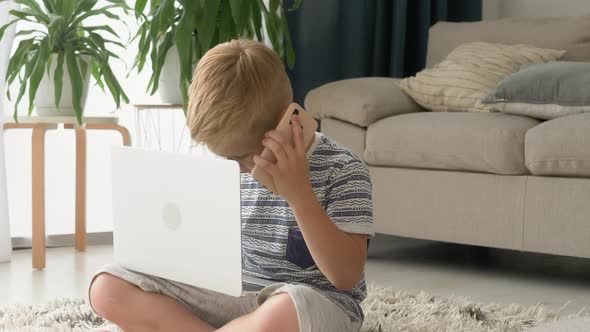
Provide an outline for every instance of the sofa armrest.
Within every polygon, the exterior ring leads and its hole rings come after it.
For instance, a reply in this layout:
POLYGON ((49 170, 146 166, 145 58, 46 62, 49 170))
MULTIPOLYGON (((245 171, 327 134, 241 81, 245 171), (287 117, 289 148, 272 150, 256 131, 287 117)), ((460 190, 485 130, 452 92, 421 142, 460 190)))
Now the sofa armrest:
POLYGON ((338 81, 329 83, 312 90, 307 95, 305 101, 305 107, 315 118, 336 118, 363 127, 367 127, 372 123, 378 120, 389 116, 406 113, 419 112, 425 110, 417 104, 404 92, 399 87, 399 79, 375 77, 359 78, 338 81))

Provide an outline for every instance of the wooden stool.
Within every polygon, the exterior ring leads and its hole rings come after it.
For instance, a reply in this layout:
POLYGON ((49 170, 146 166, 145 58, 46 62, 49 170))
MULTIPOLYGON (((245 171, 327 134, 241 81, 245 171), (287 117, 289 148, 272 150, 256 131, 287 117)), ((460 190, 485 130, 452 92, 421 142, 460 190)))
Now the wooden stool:
POLYGON ((44 166, 45 134, 47 130, 56 129, 61 125, 66 129, 74 129, 76 138, 76 186, 75 193, 76 197, 75 226, 75 249, 82 251, 86 249, 86 130, 113 130, 118 132, 122 135, 124 145, 129 146, 131 141, 128 129, 118 124, 118 117, 83 117, 83 125, 79 126, 75 117, 23 117, 18 119, 18 123, 4 123, 4 129, 32 129, 32 256, 32 265, 34 269, 44 269, 46 265, 45 230, 45 200, 44 193, 45 177, 44 166))

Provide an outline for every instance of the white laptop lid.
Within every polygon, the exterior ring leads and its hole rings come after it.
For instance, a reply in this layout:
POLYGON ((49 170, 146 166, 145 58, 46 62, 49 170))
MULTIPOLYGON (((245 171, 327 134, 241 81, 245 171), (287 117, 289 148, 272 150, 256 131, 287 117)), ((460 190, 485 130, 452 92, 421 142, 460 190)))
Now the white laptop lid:
POLYGON ((240 173, 238 164, 232 160, 206 159, 192 155, 184 155, 122 147, 114 147, 112 153, 114 236, 114 249, 115 261, 127 268, 234 296, 242 295, 241 219, 240 206, 240 173))

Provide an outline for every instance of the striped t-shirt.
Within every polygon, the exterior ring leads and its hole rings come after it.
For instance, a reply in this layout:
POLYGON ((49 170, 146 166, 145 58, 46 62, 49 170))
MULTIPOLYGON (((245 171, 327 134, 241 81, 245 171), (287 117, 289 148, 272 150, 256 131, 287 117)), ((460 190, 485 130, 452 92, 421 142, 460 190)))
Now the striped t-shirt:
MULTIPOLYGON (((358 286, 349 291, 341 291, 334 287, 318 268, 310 254, 292 211, 287 202, 278 196, 274 195, 253 179, 250 174, 243 174, 241 195, 242 211, 242 240, 244 275, 280 282, 308 285, 320 291, 327 297, 332 300, 354 320, 362 320, 363 316, 360 303, 366 296, 366 287, 364 275, 358 286)), ((316 133, 316 138, 308 153, 311 184, 318 199, 333 222, 344 232, 373 236, 371 183, 367 167, 356 155, 323 134, 316 133)))

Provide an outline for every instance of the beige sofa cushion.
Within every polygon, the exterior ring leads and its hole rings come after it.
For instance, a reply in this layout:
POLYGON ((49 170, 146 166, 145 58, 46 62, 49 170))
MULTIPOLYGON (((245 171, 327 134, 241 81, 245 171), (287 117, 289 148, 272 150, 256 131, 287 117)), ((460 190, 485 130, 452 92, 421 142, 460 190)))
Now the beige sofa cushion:
POLYGON ((427 109, 435 111, 492 111, 492 106, 483 104, 482 100, 495 88, 498 83, 513 73, 517 72, 522 65, 534 63, 543 63, 555 60, 562 56, 564 51, 548 49, 543 49, 525 45, 510 45, 475 42, 462 45, 451 52, 441 63, 430 69, 426 69, 416 74, 416 76, 407 78, 400 81, 400 88, 409 95, 419 104, 427 109))
POLYGON ((367 128, 357 126, 347 122, 331 118, 325 118, 321 123, 321 131, 332 139, 350 149, 361 158, 362 158, 365 149, 366 133, 367 128))
POLYGON ((370 165, 483 172, 499 174, 528 174, 524 161, 524 142, 526 131, 537 125, 538 121, 530 118, 498 113, 423 112, 395 116, 380 120, 368 127, 364 160, 370 165))
POLYGON ((423 111, 423 109, 401 90, 398 85, 399 79, 375 77, 343 80, 332 82, 310 91, 307 95, 305 101, 305 107, 315 118, 325 118, 330 117, 349 122, 362 127, 366 127, 378 119, 397 114, 423 111))
POLYGON ((581 114, 563 117, 545 122, 527 132, 526 136, 525 151, 526 165, 532 174, 537 175, 545 175, 590 177, 590 113, 581 114))
POLYGON ((514 44, 528 44, 543 48, 561 49, 567 51, 561 60, 568 61, 579 61, 590 62, 590 16, 574 17, 530 18, 513 18, 497 20, 486 20, 478 22, 439 22, 430 29, 427 62, 427 67, 432 67, 443 60, 452 50, 462 44, 477 41, 493 43, 514 44))

